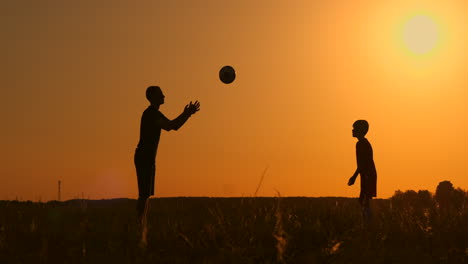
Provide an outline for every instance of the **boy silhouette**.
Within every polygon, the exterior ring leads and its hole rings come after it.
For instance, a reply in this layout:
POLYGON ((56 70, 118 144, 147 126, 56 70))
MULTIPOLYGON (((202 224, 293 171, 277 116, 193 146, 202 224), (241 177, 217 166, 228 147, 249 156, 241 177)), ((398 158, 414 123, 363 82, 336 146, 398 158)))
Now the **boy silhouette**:
POLYGON ((139 194, 137 205, 138 220, 141 222, 146 212, 148 198, 154 194, 155 172, 155 160, 161 132, 161 128, 167 131, 174 130, 178 130, 188 119, 192 115, 199 111, 200 104, 197 100, 186 105, 182 113, 175 120, 170 120, 162 114, 159 110, 160 105, 164 104, 164 100, 165 96, 159 86, 151 86, 146 89, 146 97, 151 104, 143 113, 141 119, 139 143, 135 151, 134 160, 136 170, 139 194))
POLYGON ((357 120, 353 125, 352 135, 358 139, 356 146, 357 169, 348 182, 349 186, 353 185, 359 173, 361 175, 361 189, 359 198, 359 202, 361 206, 364 224, 369 224, 371 216, 370 201, 372 197, 376 197, 376 190, 377 174, 373 158, 373 152, 371 144, 365 137, 370 126, 366 120, 357 120))

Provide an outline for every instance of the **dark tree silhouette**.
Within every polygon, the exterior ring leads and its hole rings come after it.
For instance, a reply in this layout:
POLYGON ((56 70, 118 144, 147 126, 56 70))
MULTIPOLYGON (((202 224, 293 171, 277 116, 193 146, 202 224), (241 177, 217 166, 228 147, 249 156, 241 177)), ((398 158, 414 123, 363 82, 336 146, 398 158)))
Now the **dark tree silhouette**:
POLYGON ((435 199, 439 207, 440 213, 447 213, 453 210, 459 211, 464 207, 465 191, 459 188, 455 189, 450 181, 443 181, 438 184, 436 191, 435 199))
POLYGON ((400 210, 404 210, 412 212, 416 212, 420 214, 427 210, 428 210, 434 207, 434 201, 431 193, 427 190, 420 190, 417 192, 413 190, 408 190, 404 192, 397 190, 391 198, 392 206, 396 209, 400 210))
POLYGON ((433 202, 433 197, 431 193, 427 190, 419 190, 418 193, 418 205, 422 206, 420 207, 428 208, 432 207, 434 203, 433 202))
POLYGON ((450 203, 452 194, 453 196, 454 189, 453 184, 449 181, 444 181, 439 183, 436 189, 435 199, 438 205, 441 212, 447 212, 450 208, 450 203))

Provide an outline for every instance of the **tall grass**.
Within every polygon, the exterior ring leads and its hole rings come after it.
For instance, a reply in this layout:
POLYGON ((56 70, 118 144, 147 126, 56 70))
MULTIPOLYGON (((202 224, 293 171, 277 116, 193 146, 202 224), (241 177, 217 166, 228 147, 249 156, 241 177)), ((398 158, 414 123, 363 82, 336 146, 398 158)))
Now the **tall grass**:
POLYGON ((278 197, 208 198, 164 198, 152 199, 144 230, 138 223, 135 212, 136 201, 128 199, 97 201, 76 200, 64 202, 34 203, 30 202, 0 201, 0 263, 358 263, 468 263, 468 210, 463 207, 442 212, 435 203, 425 203, 377 199, 372 201, 373 218, 370 226, 363 228, 359 205, 356 199, 344 198, 323 198, 281 197, 278 193, 278 197))

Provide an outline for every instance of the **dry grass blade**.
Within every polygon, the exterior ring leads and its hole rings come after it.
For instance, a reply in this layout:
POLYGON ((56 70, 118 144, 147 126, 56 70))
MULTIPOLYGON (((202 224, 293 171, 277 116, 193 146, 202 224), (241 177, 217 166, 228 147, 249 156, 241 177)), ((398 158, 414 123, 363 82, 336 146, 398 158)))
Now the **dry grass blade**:
POLYGON ((255 198, 262 184, 264 177, 265 176, 269 166, 266 166, 265 170, 263 172, 258 185, 255 191, 254 196, 255 198))

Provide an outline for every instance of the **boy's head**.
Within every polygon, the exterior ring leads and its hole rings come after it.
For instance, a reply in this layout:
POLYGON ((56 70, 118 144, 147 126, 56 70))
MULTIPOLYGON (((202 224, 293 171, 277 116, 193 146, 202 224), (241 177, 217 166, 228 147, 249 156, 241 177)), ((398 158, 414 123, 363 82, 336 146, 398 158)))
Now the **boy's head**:
POLYGON ((159 86, 149 86, 146 91, 146 97, 150 102, 151 104, 155 105, 159 105, 164 104, 164 99, 165 97, 161 90, 159 86))
POLYGON ((358 120, 354 122, 353 127, 352 134, 353 132, 353 137, 358 137, 356 138, 363 137, 367 134, 369 127, 369 125, 367 121, 365 120, 358 120))

